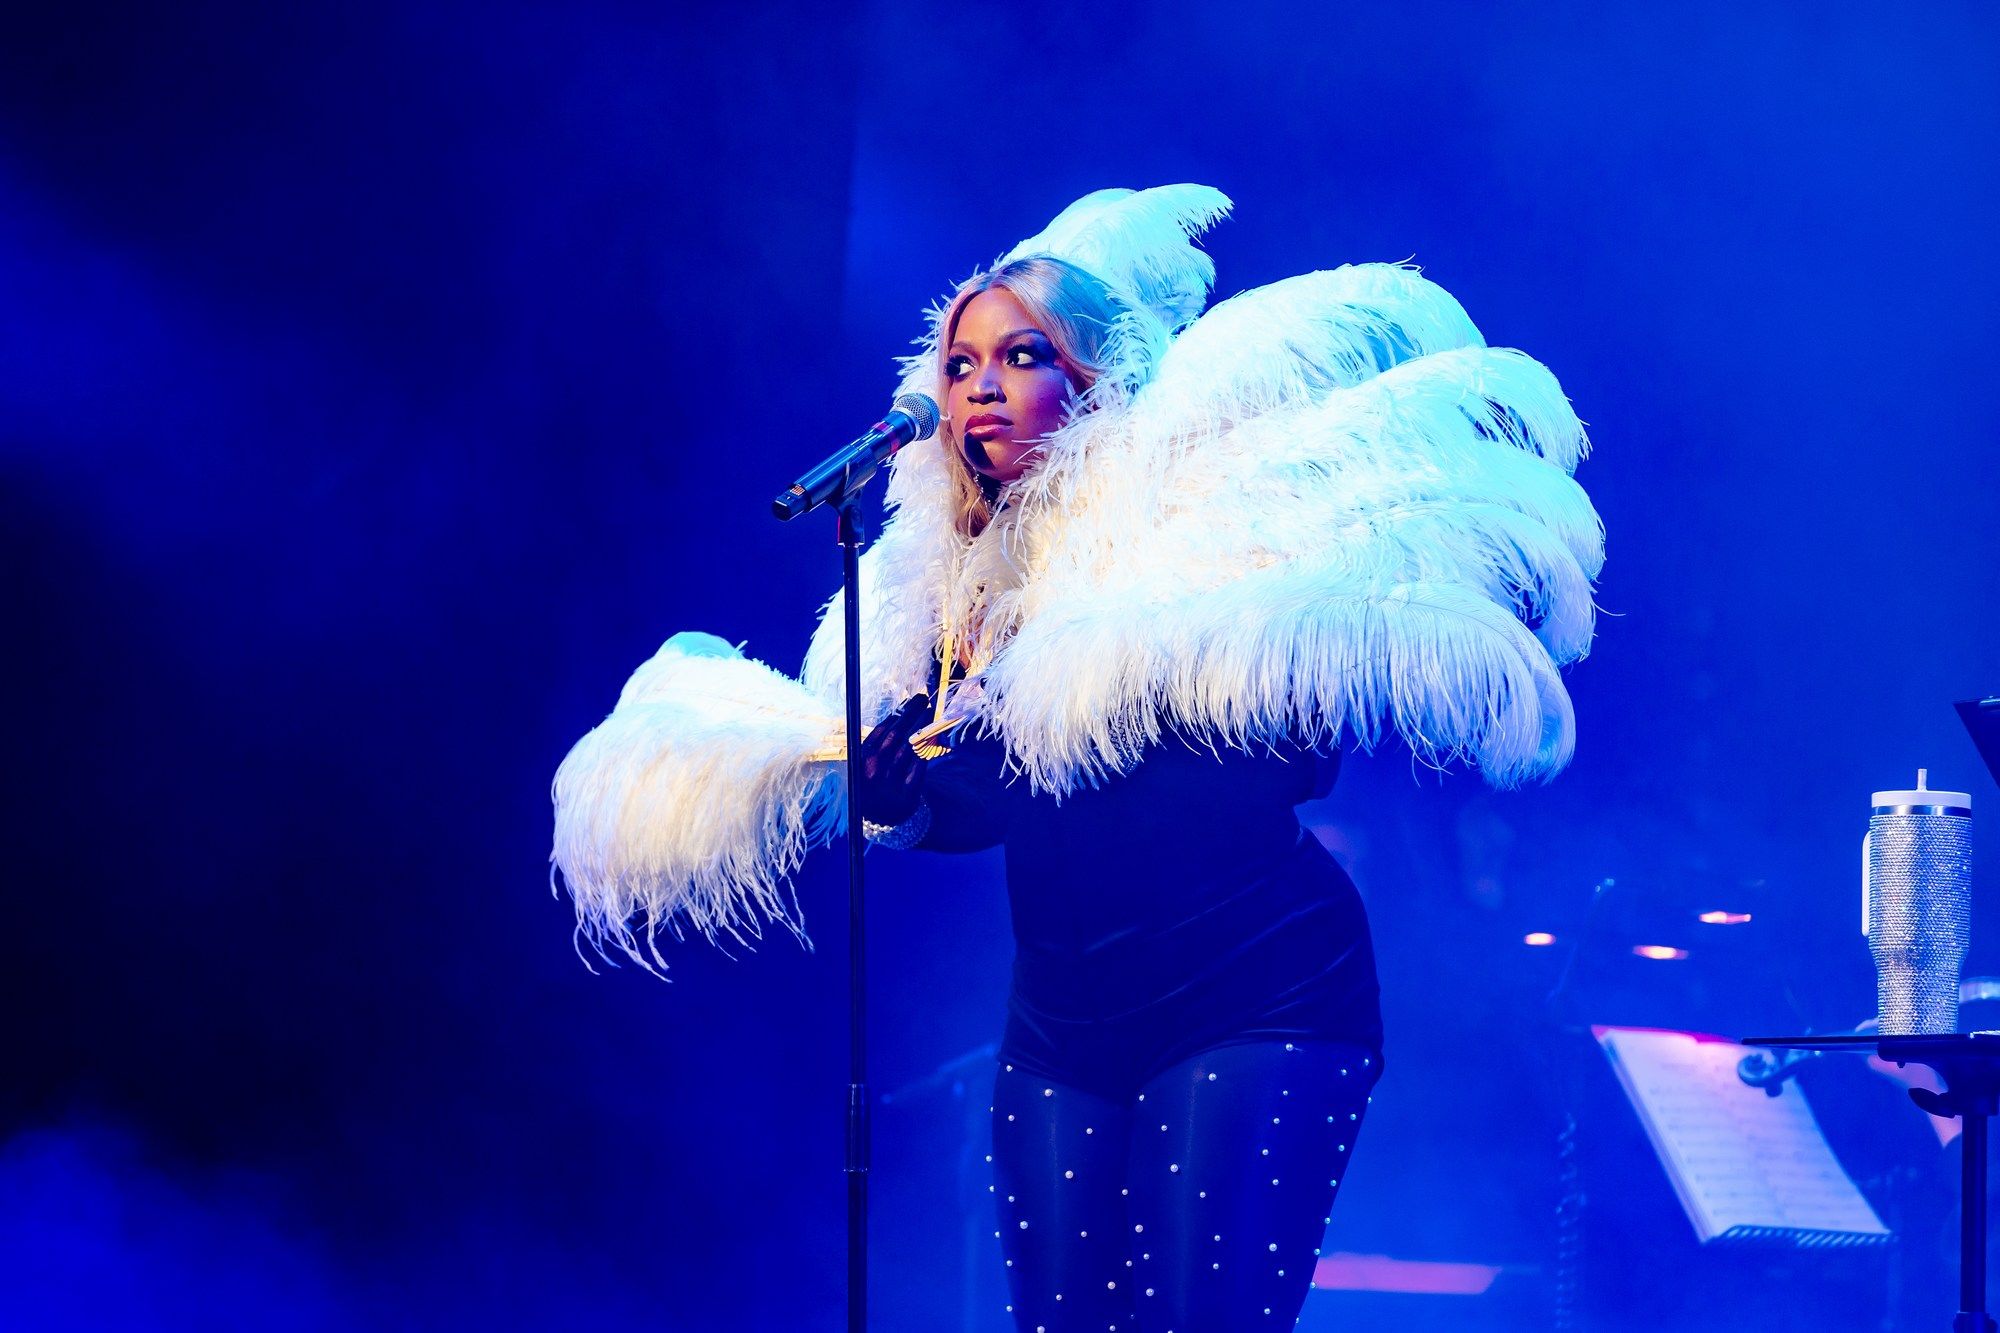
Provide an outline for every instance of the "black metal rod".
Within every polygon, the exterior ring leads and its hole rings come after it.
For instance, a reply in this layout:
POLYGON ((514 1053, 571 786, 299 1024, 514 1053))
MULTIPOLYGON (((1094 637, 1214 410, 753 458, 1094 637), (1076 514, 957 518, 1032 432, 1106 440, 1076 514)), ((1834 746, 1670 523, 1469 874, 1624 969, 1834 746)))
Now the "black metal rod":
POLYGON ((862 733, 861 706, 859 551, 862 539, 861 526, 851 498, 837 510, 837 539, 843 551, 844 690, 846 714, 846 778, 850 913, 850 1076, 846 1114, 848 1333, 863 1333, 867 1326, 867 1285, 868 1175, 870 1160, 870 1133, 866 1077, 865 896, 863 823, 860 809, 859 752, 862 733))
POLYGON ((1986 1311, 1987 1165, 1989 1121, 1984 1107, 1970 1107, 1962 1111, 1960 1312, 1954 1326, 1958 1333, 1988 1333, 1994 1326, 1986 1311))

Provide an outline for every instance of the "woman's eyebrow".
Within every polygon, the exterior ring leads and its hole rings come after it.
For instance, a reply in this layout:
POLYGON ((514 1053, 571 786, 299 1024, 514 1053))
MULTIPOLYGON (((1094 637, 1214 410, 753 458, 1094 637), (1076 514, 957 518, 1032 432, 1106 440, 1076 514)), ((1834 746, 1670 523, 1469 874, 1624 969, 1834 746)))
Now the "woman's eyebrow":
MULTIPOLYGON (((1002 336, 996 341, 1003 343, 1022 336, 1033 336, 1047 341, 1047 335, 1037 328, 1025 327, 1008 332, 1002 336)), ((947 350, 952 351, 967 345, 963 339, 955 339, 947 350)))

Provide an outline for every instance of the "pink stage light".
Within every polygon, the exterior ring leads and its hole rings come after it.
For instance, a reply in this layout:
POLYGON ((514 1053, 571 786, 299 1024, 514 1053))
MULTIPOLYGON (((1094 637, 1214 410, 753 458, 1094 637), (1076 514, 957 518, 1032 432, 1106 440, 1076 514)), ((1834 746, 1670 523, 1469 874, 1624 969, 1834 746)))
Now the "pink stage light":
POLYGON ((1529 946, 1541 947, 1552 945, 1556 942, 1556 937, 1551 933, 1540 931, 1527 933, 1523 938, 1523 943, 1529 946))
POLYGON ((1318 1259, 1312 1284, 1316 1289, 1440 1295, 1481 1295, 1489 1289, 1501 1271, 1500 1267, 1478 1264, 1403 1260, 1381 1255, 1335 1252, 1318 1259))
POLYGON ((1640 957, 1659 961, 1683 960, 1690 956, 1688 950, 1662 945, 1636 945, 1631 952, 1640 957))
POLYGON ((1698 919, 1704 924, 1729 925, 1748 923, 1752 918, 1751 914, 1716 910, 1701 913, 1698 919))

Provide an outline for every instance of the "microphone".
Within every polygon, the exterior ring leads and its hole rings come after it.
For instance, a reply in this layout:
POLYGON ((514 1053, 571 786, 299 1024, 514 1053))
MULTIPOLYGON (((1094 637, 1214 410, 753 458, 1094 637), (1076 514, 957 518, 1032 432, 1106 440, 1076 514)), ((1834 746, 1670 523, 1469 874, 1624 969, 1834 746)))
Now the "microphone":
POLYGON ((891 411, 859 438, 805 474, 773 502, 773 512, 780 520, 789 520, 827 503, 845 503, 870 479, 879 466, 905 444, 933 436, 939 421, 938 405, 928 395, 913 393, 897 397, 891 411))

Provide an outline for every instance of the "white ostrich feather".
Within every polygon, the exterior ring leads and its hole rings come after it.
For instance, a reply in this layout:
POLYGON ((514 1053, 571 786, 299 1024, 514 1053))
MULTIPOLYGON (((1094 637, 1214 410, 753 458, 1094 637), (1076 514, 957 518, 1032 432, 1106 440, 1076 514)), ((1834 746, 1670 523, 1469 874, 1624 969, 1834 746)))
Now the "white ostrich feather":
POLYGON ((1415 356, 1484 344, 1480 333, 1455 299, 1407 265, 1363 264, 1300 275, 1251 290, 1219 303, 1179 337, 1160 362, 1158 378, 1146 394, 1146 410, 1156 429, 1172 424, 1205 435, 1225 424, 1224 411, 1237 420, 1323 397, 1331 388, 1351 386, 1415 356))
POLYGON ((844 826, 843 786, 837 767, 806 760, 840 726, 840 717, 790 678, 702 635, 676 635, 630 678, 613 712, 570 751, 554 780, 555 830, 553 861, 575 902, 580 932, 601 949, 608 943, 648 966, 659 961, 653 935, 661 925, 687 924, 709 937, 748 942, 772 919, 798 931, 802 926, 785 882, 811 845, 828 839, 844 826))
POLYGON ((1331 739, 1342 735, 1370 748, 1391 728, 1420 756, 1434 762, 1472 760, 1495 784, 1506 785, 1562 767, 1574 746, 1569 702, 1546 652, 1518 621, 1484 597, 1450 584, 1394 583, 1355 579, 1336 561, 1256 570, 1233 582, 1165 604, 1119 599, 1085 602, 1028 622, 985 676, 990 724, 1007 739, 1013 759, 1039 788, 1060 792, 1128 767, 1168 724, 1239 747, 1292 735, 1331 739))
MULTIPOLYGON (((1603 561, 1603 526, 1573 474, 1590 442, 1555 377, 1522 352, 1489 347, 1455 299, 1407 265, 1365 264, 1305 274, 1228 299, 1170 339, 1205 298, 1214 270, 1191 240, 1230 206, 1205 186, 1089 195, 1004 257, 1049 253, 1087 267, 1136 301, 1109 386, 1101 380, 975 540, 960 538, 952 516, 951 460, 934 440, 909 446, 893 459, 885 498, 891 515, 863 562, 863 714, 875 719, 927 685, 940 633, 979 610, 988 660, 975 715, 1038 789, 1061 794, 1128 768, 1167 727, 1237 746, 1302 735, 1371 747, 1394 737, 1427 763, 1467 762, 1497 786, 1553 776, 1574 750, 1574 719, 1558 668, 1587 654, 1595 626, 1591 587, 1603 561)), ((839 773, 803 759, 839 726, 843 665, 840 597, 834 597, 807 652, 802 684, 740 657, 697 657, 683 635, 636 675, 610 718, 579 745, 559 772, 557 862, 575 894, 585 932, 635 951, 631 921, 689 923, 711 936, 754 937, 765 919, 800 925, 782 883, 809 845, 840 829, 839 773)), ((903 391, 934 391, 940 304, 903 371, 903 391)))
POLYGON ((1205 303, 1215 276, 1212 258, 1188 243, 1227 214, 1232 202, 1217 189, 1199 184, 1175 184, 1138 191, 1114 188, 1096 191, 1072 203, 1041 232, 1019 243, 1000 258, 999 265, 1034 254, 1053 255, 1083 267, 1141 306, 1156 311, 1171 333, 1195 319, 1205 303))

